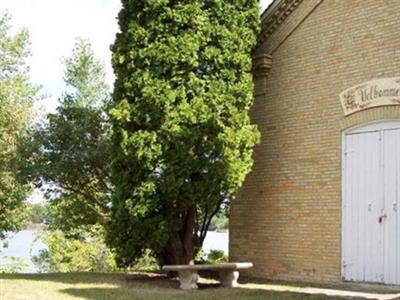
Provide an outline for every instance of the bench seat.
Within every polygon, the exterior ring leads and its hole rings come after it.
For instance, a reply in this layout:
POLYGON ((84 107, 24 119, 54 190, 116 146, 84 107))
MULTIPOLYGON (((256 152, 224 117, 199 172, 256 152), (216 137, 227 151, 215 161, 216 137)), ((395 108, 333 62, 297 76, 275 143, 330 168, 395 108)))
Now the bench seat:
POLYGON ((217 271, 219 274, 222 285, 226 287, 238 287, 239 269, 248 269, 254 266, 249 262, 241 262, 239 263, 227 263, 215 264, 193 265, 166 265, 162 267, 162 270, 168 272, 179 272, 180 288, 186 290, 197 289, 198 271, 204 270, 217 271))

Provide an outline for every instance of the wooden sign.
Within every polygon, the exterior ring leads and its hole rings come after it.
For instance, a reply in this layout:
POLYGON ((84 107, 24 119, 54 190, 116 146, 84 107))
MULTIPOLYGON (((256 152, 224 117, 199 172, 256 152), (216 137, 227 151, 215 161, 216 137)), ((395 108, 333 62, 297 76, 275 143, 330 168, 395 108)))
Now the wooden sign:
POLYGON ((388 78, 369 81, 355 86, 343 91, 340 95, 340 99, 343 107, 344 113, 346 116, 351 114, 368 108, 381 106, 394 105, 400 105, 400 77, 393 78, 388 78))

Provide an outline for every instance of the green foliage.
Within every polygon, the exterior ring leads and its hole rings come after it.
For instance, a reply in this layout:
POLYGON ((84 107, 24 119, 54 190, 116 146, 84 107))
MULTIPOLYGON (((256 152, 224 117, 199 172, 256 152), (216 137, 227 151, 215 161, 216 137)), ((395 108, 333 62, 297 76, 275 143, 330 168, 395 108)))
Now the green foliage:
POLYGON ((28 221, 32 224, 44 224, 48 217, 47 203, 33 203, 31 204, 27 204, 28 216, 28 221))
POLYGON ((228 258, 222 250, 213 250, 215 249, 211 250, 210 251, 207 255, 206 259, 206 263, 213 264, 223 263, 228 262, 228 258))
POLYGON ((26 271, 28 267, 28 266, 27 262, 23 259, 16 257, 11 256, 9 257, 4 257, 1 264, 0 265, 0 274, 7 274, 22 273, 26 271))
POLYGON ((107 221, 110 211, 109 203, 113 190, 110 180, 110 143, 111 130, 107 114, 110 96, 105 79, 104 67, 94 56, 89 41, 78 39, 71 57, 64 59, 65 67, 65 74, 64 78, 67 88, 55 113, 47 115, 45 120, 32 126, 25 138, 19 145, 20 156, 26 158, 19 161, 19 180, 24 183, 32 183, 43 190, 48 201, 44 217, 39 210, 32 211, 33 217, 45 218, 49 231, 44 234, 43 239, 48 248, 35 257, 34 261, 42 272, 66 272, 81 271, 104 272, 116 270, 114 256, 104 243, 102 227, 107 221))
POLYGON ((257 0, 192 0, 154 0, 150 1, 122 0, 123 7, 119 15, 120 31, 113 46, 113 65, 116 75, 113 106, 110 112, 114 128, 113 143, 113 181, 116 190, 113 199, 112 215, 108 233, 108 242, 117 252, 118 263, 123 266, 131 265, 147 249, 151 249, 162 263, 186 263, 191 260, 203 242, 211 220, 223 204, 228 205, 252 167, 252 150, 259 139, 257 128, 251 124, 248 113, 253 101, 253 87, 251 71, 251 53, 259 26, 259 4, 257 0))
POLYGON ((205 259, 207 255, 204 251, 203 248, 200 248, 196 253, 195 260, 194 258, 195 263, 199 264, 204 263, 205 259))
POLYGON ((229 261, 229 259, 227 255, 225 255, 224 251, 221 250, 211 249, 209 253, 204 252, 204 251, 205 250, 201 249, 197 252, 195 259, 196 264, 211 264, 224 263, 229 261))
POLYGON ((72 56, 64 59, 65 71, 64 81, 71 90, 64 95, 64 101, 79 107, 89 107, 87 108, 99 107, 103 108, 108 104, 110 96, 109 88, 105 80, 106 75, 103 64, 95 58, 90 42, 82 39, 78 39, 73 50, 72 56))
POLYGON ((27 183, 33 182, 35 186, 44 190, 49 202, 49 221, 52 226, 66 232, 82 226, 86 226, 105 223, 109 213, 110 196, 113 191, 110 181, 110 143, 111 130, 106 113, 110 96, 105 80, 104 66, 95 58, 89 42, 85 40, 78 40, 76 44, 71 57, 64 60, 66 69, 64 77, 67 87, 56 113, 48 115, 44 121, 33 126, 24 142, 20 144, 19 151, 24 159, 19 167, 20 171, 20 180, 27 183))
POLYGON ((0 239, 6 231, 16 231, 24 225, 23 221, 26 216, 26 208, 23 202, 29 190, 29 186, 24 184, 19 183, 16 179, 16 170, 14 163, 19 157, 16 150, 16 146, 24 131, 27 126, 31 113, 31 105, 37 94, 37 89, 29 81, 29 68, 26 61, 30 54, 29 49, 29 39, 27 30, 22 30, 13 35, 11 34, 10 17, 6 14, 0 13, 0 239))
POLYGON ((144 251, 144 253, 141 258, 138 259, 134 265, 128 270, 132 271, 143 271, 147 272, 156 271, 160 269, 157 259, 156 259, 151 251, 147 249, 147 250, 144 251))
POLYGON ((228 230, 229 228, 229 218, 224 215, 216 215, 211 221, 209 228, 210 231, 221 231, 228 230))
POLYGON ((108 272, 117 270, 115 263, 114 256, 107 247, 104 242, 101 234, 97 233, 80 232, 79 238, 68 238, 60 231, 50 231, 43 234, 41 238, 47 246, 48 250, 41 250, 39 255, 33 257, 33 261, 38 268, 40 272, 108 272))
POLYGON ((228 207, 224 206, 225 207, 222 207, 220 211, 212 218, 209 228, 210 231, 225 231, 229 229, 229 212, 228 207))

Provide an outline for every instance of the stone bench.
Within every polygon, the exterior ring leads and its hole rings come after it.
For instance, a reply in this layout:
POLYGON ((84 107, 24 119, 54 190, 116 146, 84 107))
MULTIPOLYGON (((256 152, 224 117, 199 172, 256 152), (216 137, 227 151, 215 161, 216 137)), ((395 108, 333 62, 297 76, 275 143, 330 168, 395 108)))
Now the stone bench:
POLYGON ((166 265, 162 267, 162 270, 168 272, 179 272, 180 288, 186 290, 197 289, 198 271, 202 270, 217 271, 219 274, 222 285, 226 287, 238 287, 239 269, 247 269, 253 267, 253 263, 245 262, 243 263, 227 263, 215 264, 193 265, 166 265))

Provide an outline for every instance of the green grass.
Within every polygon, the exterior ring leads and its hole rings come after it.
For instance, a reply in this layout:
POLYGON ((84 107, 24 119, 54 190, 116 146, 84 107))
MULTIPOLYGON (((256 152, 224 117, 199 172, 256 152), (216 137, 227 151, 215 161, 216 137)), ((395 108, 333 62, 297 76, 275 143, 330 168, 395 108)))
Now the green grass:
POLYGON ((201 286, 199 290, 195 291, 185 292, 179 290, 177 281, 158 276, 136 276, 128 278, 122 274, 98 274, 82 273, 76 274, 67 274, 17 275, 12 274, 8 275, 0 275, 0 300, 121 300, 170 300, 174 299, 191 300, 208 300, 221 299, 232 300, 265 300, 269 299, 284 300, 292 300, 305 299, 309 300, 334 299, 322 296, 310 296, 285 292, 274 292, 253 288, 249 285, 243 285, 244 288, 229 289, 209 284, 201 286))

